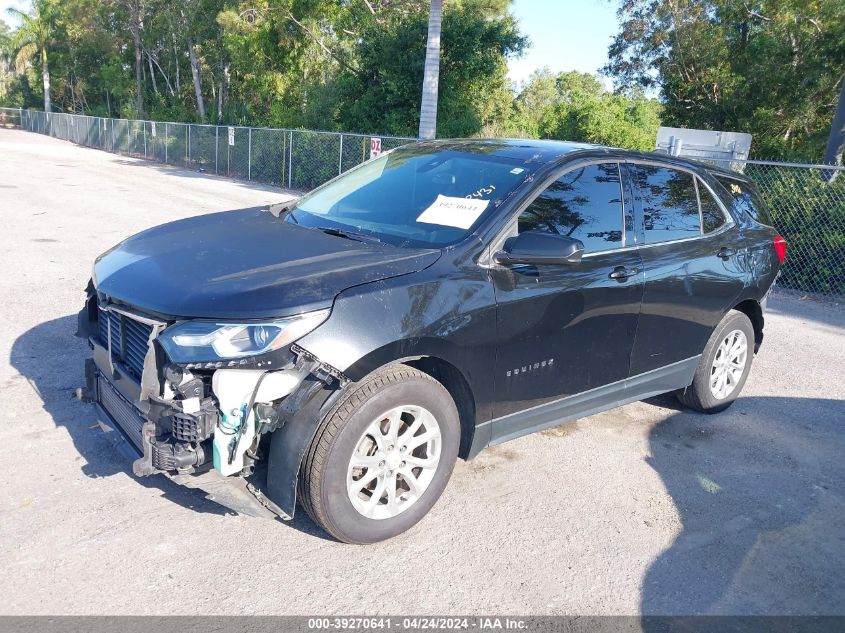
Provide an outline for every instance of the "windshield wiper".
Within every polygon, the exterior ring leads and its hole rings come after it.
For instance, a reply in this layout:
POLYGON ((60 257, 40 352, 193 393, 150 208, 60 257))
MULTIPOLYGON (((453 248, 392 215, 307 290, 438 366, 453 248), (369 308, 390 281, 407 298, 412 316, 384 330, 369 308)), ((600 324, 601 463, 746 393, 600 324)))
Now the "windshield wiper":
POLYGON ((313 227, 327 234, 352 240, 362 242, 372 242, 381 243, 381 240, 373 235, 365 233, 330 227, 313 227))

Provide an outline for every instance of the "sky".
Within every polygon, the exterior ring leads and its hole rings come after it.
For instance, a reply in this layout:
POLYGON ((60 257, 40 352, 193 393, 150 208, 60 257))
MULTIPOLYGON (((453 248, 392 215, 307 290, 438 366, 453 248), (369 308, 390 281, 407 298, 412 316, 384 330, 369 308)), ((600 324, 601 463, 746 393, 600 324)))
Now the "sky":
POLYGON ((572 70, 595 73, 607 62, 607 49, 618 29, 616 13, 618 2, 609 0, 513 0, 512 12, 519 22, 521 32, 530 38, 532 45, 521 59, 509 60, 509 77, 517 83, 525 81, 534 70, 547 66, 555 73, 572 70))
MULTIPOLYGON (((532 45, 521 59, 509 60, 509 78, 518 83, 525 81, 534 70, 547 66, 554 72, 573 70, 584 72, 595 72, 607 62, 607 47, 619 27, 615 13, 619 2, 612 0, 514 0, 511 10, 519 21, 521 31, 530 38, 532 45)), ((5 11, 10 5, 24 10, 30 7, 29 0, 0 0, 0 18, 13 26, 13 20, 5 11)))
POLYGON ((30 0, 0 0, 0 18, 4 21, 11 27, 16 26, 16 20, 7 14, 7 9, 11 7, 26 11, 32 6, 30 0))

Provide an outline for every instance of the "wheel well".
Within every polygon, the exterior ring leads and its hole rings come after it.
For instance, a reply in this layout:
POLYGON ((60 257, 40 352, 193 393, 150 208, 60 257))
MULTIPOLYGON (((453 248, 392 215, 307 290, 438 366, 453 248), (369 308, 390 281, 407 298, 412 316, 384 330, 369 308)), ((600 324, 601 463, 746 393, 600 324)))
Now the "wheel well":
POLYGON ((461 372, 453 365, 437 357, 423 357, 413 360, 405 361, 405 363, 431 376, 439 382, 449 391, 458 410, 461 427, 461 436, 459 456, 465 459, 471 444, 475 429, 475 400, 471 388, 461 372))
POLYGON ((763 339, 763 335, 764 319, 762 309, 759 302, 753 299, 747 299, 736 305, 733 309, 744 313, 750 320, 754 329, 755 337, 755 344, 754 349, 755 353, 758 351, 763 339))

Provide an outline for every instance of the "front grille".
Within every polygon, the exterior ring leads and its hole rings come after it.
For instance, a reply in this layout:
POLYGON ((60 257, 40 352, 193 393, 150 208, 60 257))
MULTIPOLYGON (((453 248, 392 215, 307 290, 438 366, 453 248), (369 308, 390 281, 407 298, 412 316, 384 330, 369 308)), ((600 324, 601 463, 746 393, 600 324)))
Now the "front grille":
POLYGON ((124 433, 141 452, 143 452, 142 439, 142 430, 144 419, 135 407, 120 394, 102 375, 98 373, 98 401, 115 422, 120 426, 124 433))
POLYGON ((111 324, 111 347, 113 360, 121 362, 134 377, 140 380, 143 372, 144 362, 148 347, 152 326, 141 322, 121 313, 99 309, 99 319, 98 317, 99 339, 104 346, 108 348, 109 324, 111 324))

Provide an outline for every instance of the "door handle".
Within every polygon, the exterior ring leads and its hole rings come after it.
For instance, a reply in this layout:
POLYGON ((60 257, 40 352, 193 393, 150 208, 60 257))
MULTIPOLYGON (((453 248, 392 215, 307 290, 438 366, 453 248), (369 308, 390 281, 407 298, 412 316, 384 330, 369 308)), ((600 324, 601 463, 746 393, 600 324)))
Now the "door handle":
POLYGON ((735 249, 728 247, 722 247, 717 253, 718 257, 725 261, 736 255, 737 251, 735 249))
POLYGON ((609 273, 608 277, 619 282, 623 282, 627 280, 630 276, 635 276, 639 273, 639 269, 635 268, 631 269, 630 270, 623 266, 617 266, 613 271, 609 273))

